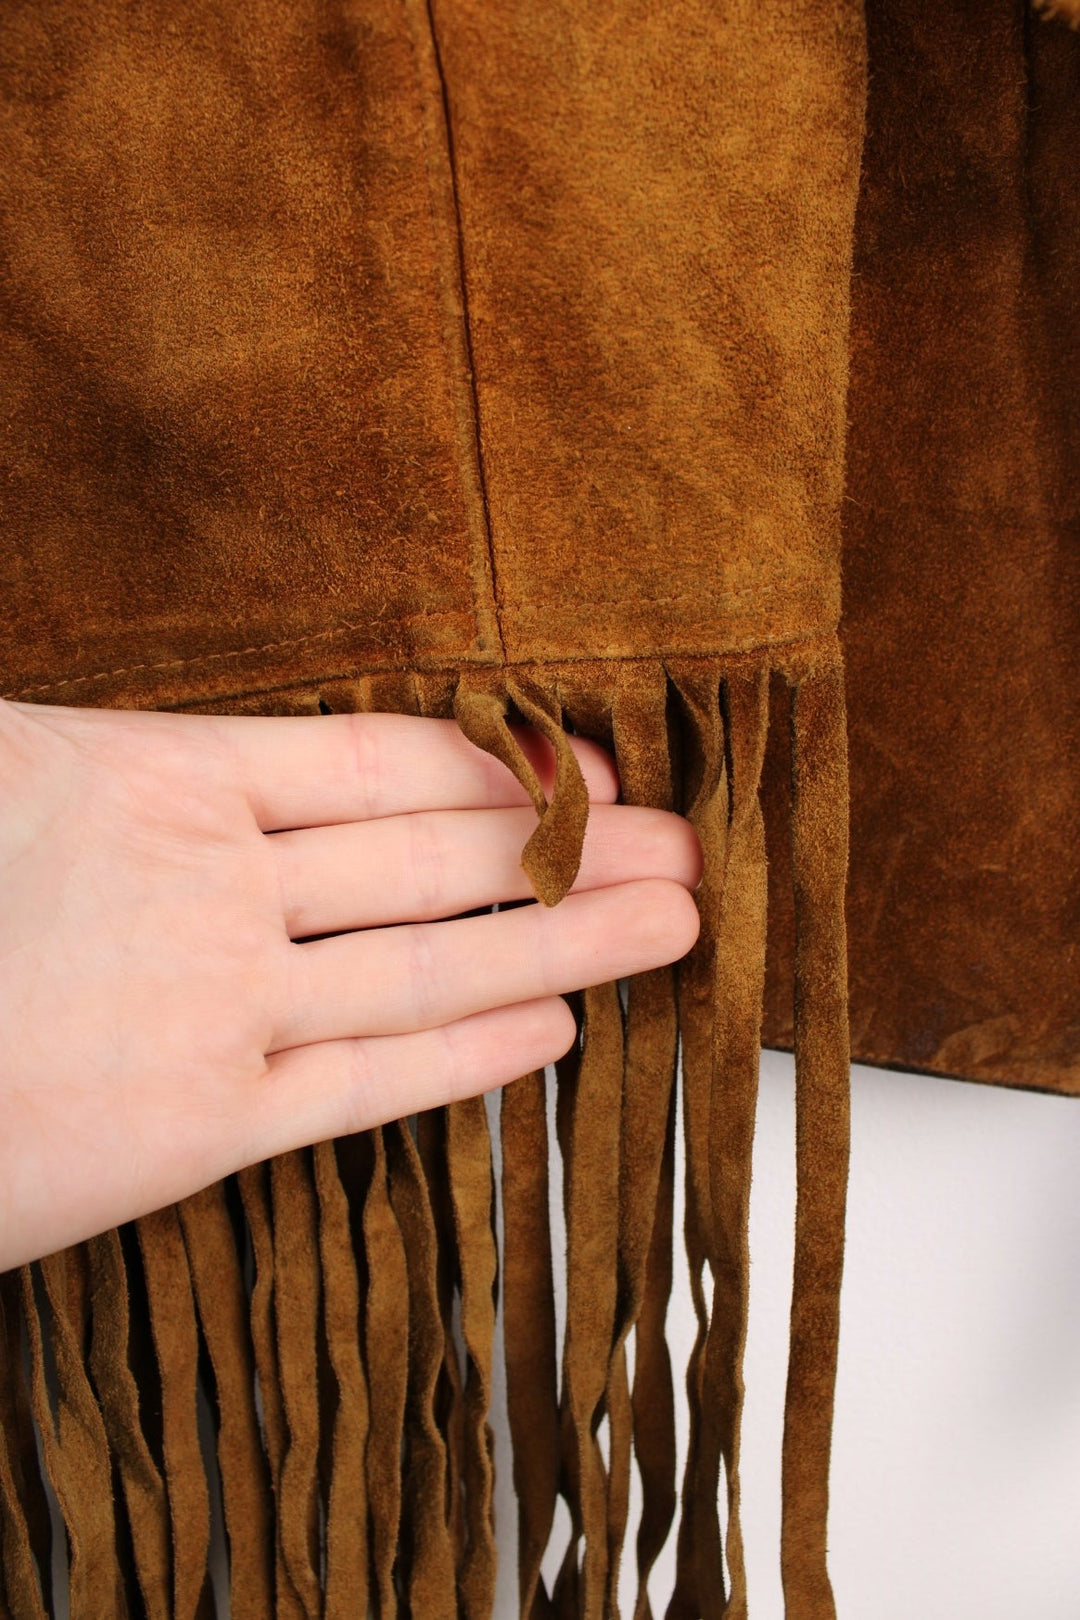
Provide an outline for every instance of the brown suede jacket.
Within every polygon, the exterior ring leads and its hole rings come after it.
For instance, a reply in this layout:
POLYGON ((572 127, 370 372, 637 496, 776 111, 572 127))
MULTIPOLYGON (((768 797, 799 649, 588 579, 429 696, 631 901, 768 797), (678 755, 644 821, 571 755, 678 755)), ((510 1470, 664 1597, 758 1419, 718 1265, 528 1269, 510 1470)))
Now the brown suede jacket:
POLYGON ((789 1617, 833 1620, 825 1531, 847 1160, 849 1048, 864 1061, 990 1082, 1080 1093, 1080 182, 1080 0, 618 0, 8 0, 0 10, 0 696, 47 703, 261 714, 383 709, 451 716, 530 786, 540 818, 523 858, 541 900, 556 904, 574 879, 588 807, 566 730, 594 735, 614 750, 626 799, 688 813, 705 845, 701 938, 685 963, 581 997, 582 1041, 558 1070, 558 1143, 549 1145, 542 1074, 508 1087, 501 1108, 504 1242, 495 1250, 490 1140, 480 1102, 254 1167, 170 1209, 0 1279, 0 1618, 55 1615, 46 1477, 65 1521, 74 1620, 206 1620, 209 1497, 195 1409, 199 1358, 214 1391, 217 1456, 236 1620, 491 1616, 495 1566, 489 1402, 496 1271, 504 1309, 523 1620, 612 1620, 633 1453, 642 1474, 637 1620, 650 1616, 645 1582, 676 1515, 673 1376, 663 1331, 671 1274, 676 1046, 681 1041, 688 1243, 700 1331, 686 1379, 691 1426, 669 1620, 737 1620, 748 1612, 739 1520, 739 1432, 749 1267, 745 1232, 760 1041, 796 1050, 799 1202, 783 1465, 783 1577, 789 1617), (557 1355, 547 1168, 563 1155, 568 1243, 566 1332, 557 1355), (561 770, 549 804, 516 749, 507 716, 533 720, 557 746, 561 770), (553 1593, 539 1575, 561 1492, 573 1526, 553 1593))

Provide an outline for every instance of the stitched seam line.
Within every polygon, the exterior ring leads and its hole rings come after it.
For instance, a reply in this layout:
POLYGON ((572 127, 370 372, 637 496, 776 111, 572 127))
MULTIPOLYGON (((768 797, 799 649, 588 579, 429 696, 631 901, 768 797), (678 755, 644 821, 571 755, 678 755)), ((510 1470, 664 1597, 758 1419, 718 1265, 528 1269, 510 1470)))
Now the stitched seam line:
MULTIPOLYGON (((157 662, 146 662, 40 684, 5 693, 0 696, 13 699, 32 693, 92 682, 143 670, 195 669, 209 663, 271 651, 300 648, 324 640, 329 640, 351 631, 371 629, 372 621, 364 622, 342 622, 322 631, 300 638, 272 642, 254 646, 201 655, 192 658, 157 662)), ((470 618, 466 612, 431 611, 418 613, 398 622, 404 624, 430 620, 452 621, 470 618)))
MULTIPOLYGON (((837 626, 831 624, 808 631, 775 638, 743 648, 719 650, 715 647, 683 648, 661 652, 643 652, 633 649, 601 654, 537 656, 506 660, 500 667, 509 670, 542 668, 553 671, 569 666, 644 663, 675 667, 688 661, 729 664, 754 659, 764 659, 771 669, 783 671, 792 654, 817 647, 831 651, 838 651, 837 626)), ((289 679, 274 685, 215 695, 210 700, 195 694, 167 707, 178 709, 208 701, 220 702, 263 696, 273 692, 285 693, 329 689, 337 684, 365 677, 409 673, 413 666, 404 664, 366 669, 353 669, 346 673, 327 673, 306 679, 289 679)), ((462 662, 431 665, 425 673, 452 677, 461 672, 462 662)))
POLYGON ((505 658, 505 642, 503 634, 490 504, 482 444, 479 398, 468 296, 463 228, 448 90, 439 46, 431 0, 425 0, 433 57, 441 94, 447 160, 454 217, 463 333, 468 372, 468 383, 471 401, 477 471, 490 573, 492 601, 500 653, 505 658))
MULTIPOLYGON (((39 684, 1 694, 5 698, 16 699, 29 694, 97 681, 144 670, 194 669, 210 663, 272 651, 294 649, 331 639, 351 631, 370 630, 374 621, 356 622, 343 621, 328 628, 301 638, 271 642, 249 647, 199 655, 195 658, 140 663, 39 684)), ((633 604, 672 605, 688 601, 697 602, 707 609, 709 604, 734 598, 799 594, 779 586, 750 586, 726 591, 720 598, 698 593, 663 596, 635 596, 633 604)), ((506 609, 509 614, 525 615, 558 607, 571 618, 577 609, 607 608, 626 605, 619 598, 606 599, 577 599, 570 605, 566 600, 523 603, 506 609)), ((470 616, 464 611, 451 612, 434 610, 413 614, 397 622, 404 625, 419 622, 463 620, 470 616)), ((504 653, 502 663, 522 662, 507 659, 504 653)))
MULTIPOLYGON (((272 651, 295 649, 331 639, 352 631, 371 629, 373 621, 343 622, 305 637, 201 655, 187 659, 140 663, 30 686, 0 694, 3 698, 16 699, 26 695, 89 683, 144 670, 196 669, 210 663, 272 651)), ((697 593, 655 597, 634 596, 634 604, 669 605, 690 601, 701 603, 706 610, 711 602, 745 596, 774 596, 781 593, 782 587, 751 587, 730 590, 718 599, 697 593)), ((607 608, 624 605, 617 599, 579 599, 570 605, 564 600, 526 603, 506 609, 509 614, 525 615, 558 607, 572 617, 575 609, 607 608)), ((463 620, 469 617, 466 612, 433 611, 410 615, 397 623, 410 624, 418 622, 463 620)), ((624 654, 585 656, 582 661, 609 656, 620 657, 624 654)), ((504 654, 501 661, 508 664, 531 661, 508 659, 504 654)), ((701 656, 706 656, 714 649, 704 649, 701 656)))
POLYGON ((801 588, 772 585, 737 587, 713 594, 706 590, 697 592, 663 596, 644 596, 635 592, 630 603, 623 596, 603 599, 564 598, 538 601, 534 600, 509 605, 505 611, 509 614, 525 614, 530 612, 558 608, 571 618, 578 608, 588 609, 635 606, 642 603, 658 605, 673 604, 690 601, 702 604, 704 611, 718 603, 750 596, 755 598, 780 596, 788 599, 804 595, 821 593, 826 587, 815 584, 801 588))

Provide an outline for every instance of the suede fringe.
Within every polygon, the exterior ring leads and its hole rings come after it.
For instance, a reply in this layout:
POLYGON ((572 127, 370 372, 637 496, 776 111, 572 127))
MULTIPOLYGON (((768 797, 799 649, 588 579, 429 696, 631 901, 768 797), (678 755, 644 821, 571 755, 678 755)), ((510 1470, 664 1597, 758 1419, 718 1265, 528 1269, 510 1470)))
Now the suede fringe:
POLYGON ((574 996, 581 1039, 557 1068, 552 1099, 544 1073, 528 1074, 504 1091, 499 1106, 503 1243, 497 1246, 493 1154, 484 1100, 469 1101, 257 1165, 176 1205, 0 1278, 0 1620, 42 1620, 59 1612, 52 1567, 67 1566, 71 1620, 205 1620, 217 1611, 208 1566, 212 1508, 218 1502, 227 1546, 229 1603, 237 1620, 342 1620, 372 1612, 382 1620, 488 1620, 496 1582, 491 1403, 497 1288, 502 1287, 507 1397, 518 1513, 518 1579, 522 1620, 614 1620, 629 1535, 636 1567, 632 1620, 742 1620, 750 1612, 741 1529, 740 1439, 749 1283, 748 1220, 766 938, 766 844, 759 793, 772 679, 783 678, 790 698, 793 862, 796 918, 797 1232, 783 1451, 782 1577, 790 1620, 834 1620, 826 1559, 829 1445, 835 1375, 848 1144, 846 957, 843 905, 847 852, 847 788, 843 681, 836 641, 827 640, 741 655, 364 677, 209 710, 270 713, 383 710, 450 717, 517 774, 539 813, 522 861, 542 901, 557 904, 576 876, 589 806, 567 732, 593 736, 614 751, 625 801, 685 812, 705 847, 701 937, 684 963, 574 996), (673 1274, 676 1114, 685 1133, 685 1238, 698 1331, 684 1379, 691 1427, 681 1483, 676 1479, 675 1382, 664 1329, 673 1274), (561 1155, 567 1256, 565 1330, 559 1346, 550 1202, 554 1155, 561 1155), (515 739, 512 720, 534 723, 556 747, 558 773, 550 802, 515 739), (658 1609, 654 1565, 678 1515, 674 1590, 658 1609), (571 1528, 560 1554, 551 1544, 560 1496, 571 1528), (641 1516, 629 1524, 633 1467, 641 1482, 641 1516), (61 1515, 51 1520, 46 1479, 61 1515))

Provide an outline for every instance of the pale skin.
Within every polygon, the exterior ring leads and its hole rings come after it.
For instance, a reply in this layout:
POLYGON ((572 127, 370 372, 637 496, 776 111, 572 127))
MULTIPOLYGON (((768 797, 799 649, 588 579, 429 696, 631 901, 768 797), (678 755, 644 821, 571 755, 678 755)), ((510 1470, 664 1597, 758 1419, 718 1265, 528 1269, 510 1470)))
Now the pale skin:
MULTIPOLYGON (((399 716, 239 717, 0 703, 0 1271, 176 1201, 250 1162, 495 1088, 565 1053, 576 1033, 564 993, 678 960, 697 938, 701 851, 690 824, 678 816, 620 805, 614 762, 597 744, 572 739, 593 801, 580 874, 569 897, 552 909, 536 904, 469 918, 459 913, 532 896, 519 856, 537 816, 511 772, 465 739, 454 722, 399 716)), ((535 731, 517 732, 547 788, 554 774, 551 748, 535 731)))

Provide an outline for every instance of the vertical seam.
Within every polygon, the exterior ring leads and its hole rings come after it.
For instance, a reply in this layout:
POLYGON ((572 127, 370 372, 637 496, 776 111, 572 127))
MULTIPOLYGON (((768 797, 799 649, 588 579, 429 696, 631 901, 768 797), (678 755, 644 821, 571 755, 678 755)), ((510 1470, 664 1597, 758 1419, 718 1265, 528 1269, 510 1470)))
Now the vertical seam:
POLYGON ((424 0, 441 98, 456 240, 468 382, 471 395, 476 458, 490 573, 493 605, 501 659, 505 662, 506 648, 502 620, 502 609, 493 540, 493 529, 482 440, 479 397, 472 337, 464 243, 464 233, 458 183, 458 173, 447 84, 435 23, 432 0, 424 0))

